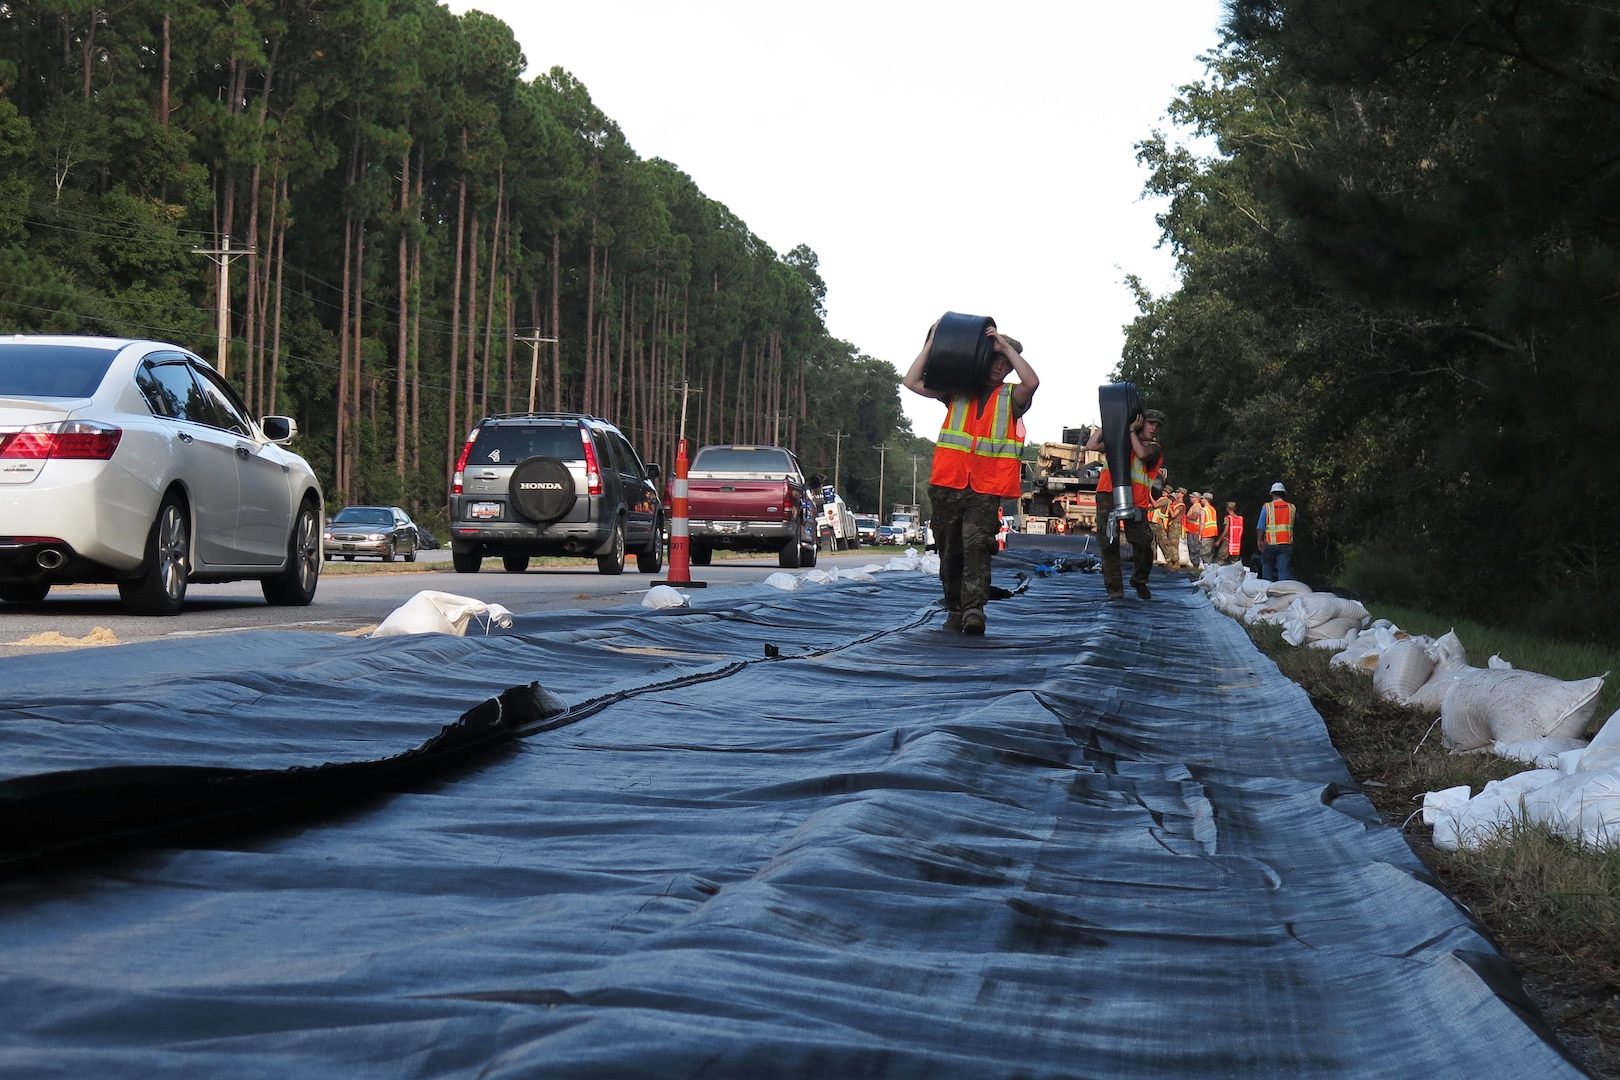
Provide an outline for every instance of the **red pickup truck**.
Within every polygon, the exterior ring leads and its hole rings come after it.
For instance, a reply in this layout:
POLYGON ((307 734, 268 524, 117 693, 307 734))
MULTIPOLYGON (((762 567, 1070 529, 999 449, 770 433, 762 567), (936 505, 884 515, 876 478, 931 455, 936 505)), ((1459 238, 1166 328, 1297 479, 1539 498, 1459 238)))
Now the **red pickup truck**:
POLYGON ((794 454, 784 447, 747 445, 709 445, 698 449, 688 468, 688 508, 691 563, 709 566, 714 549, 778 553, 779 565, 787 569, 816 565, 815 511, 804 475, 794 454))

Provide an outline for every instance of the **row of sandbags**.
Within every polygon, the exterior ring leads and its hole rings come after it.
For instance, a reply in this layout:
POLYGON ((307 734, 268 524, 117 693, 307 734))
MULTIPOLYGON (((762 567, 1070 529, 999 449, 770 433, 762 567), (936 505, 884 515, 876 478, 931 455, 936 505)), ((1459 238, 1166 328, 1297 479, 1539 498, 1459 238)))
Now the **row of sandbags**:
POLYGON ((1571 682, 1516 668, 1496 655, 1482 668, 1471 667, 1454 630, 1438 638, 1408 634, 1386 620, 1368 623, 1366 615, 1351 628, 1355 610, 1335 595, 1314 593, 1294 582, 1269 583, 1238 566, 1208 570, 1198 581, 1218 609, 1246 621, 1279 623, 1289 643, 1337 649, 1330 663, 1369 673, 1376 692, 1386 699, 1439 714, 1443 744, 1454 752, 1489 752, 1534 766, 1509 778, 1488 783, 1477 795, 1467 785, 1425 794, 1423 814, 1438 849, 1474 848, 1492 842, 1502 831, 1523 824, 1540 825, 1567 839, 1603 847, 1620 846, 1620 711, 1610 717, 1590 744, 1583 737, 1593 718, 1606 675, 1571 682))
POLYGON ((1268 582, 1239 564, 1206 568, 1196 582, 1217 609, 1248 624, 1264 623, 1282 626, 1282 637, 1291 645, 1341 650, 1355 640, 1369 619, 1369 613, 1359 601, 1324 592, 1313 591, 1307 584, 1297 581, 1268 582))

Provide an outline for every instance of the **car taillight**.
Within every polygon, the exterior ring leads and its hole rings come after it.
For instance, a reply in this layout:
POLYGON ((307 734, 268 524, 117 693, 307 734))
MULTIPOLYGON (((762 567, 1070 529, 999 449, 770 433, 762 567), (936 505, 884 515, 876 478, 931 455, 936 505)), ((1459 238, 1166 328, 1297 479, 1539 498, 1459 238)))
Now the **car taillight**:
POLYGON ((582 425, 581 430, 588 494, 592 496, 600 496, 603 492, 601 476, 598 463, 588 429, 582 425))
POLYGON ((469 435, 457 459, 452 480, 452 494, 461 494, 463 490, 465 466, 474 442, 477 432, 476 427, 469 435))
POLYGON ((121 442, 121 428, 90 421, 68 421, 62 423, 30 426, 0 436, 0 459, 15 459, 46 460, 51 459, 108 460, 121 442))

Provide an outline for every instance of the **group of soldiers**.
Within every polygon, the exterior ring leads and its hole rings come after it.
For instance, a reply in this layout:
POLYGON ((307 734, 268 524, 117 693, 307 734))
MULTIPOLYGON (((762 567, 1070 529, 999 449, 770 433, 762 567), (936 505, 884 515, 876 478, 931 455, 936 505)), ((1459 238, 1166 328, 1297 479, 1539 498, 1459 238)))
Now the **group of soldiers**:
POLYGON ((1226 502, 1224 516, 1217 510, 1212 493, 1189 492, 1186 488, 1165 489, 1159 493, 1147 516, 1154 543, 1167 569, 1182 570, 1181 550, 1184 539, 1189 569, 1240 561, 1244 521, 1233 502, 1226 502))

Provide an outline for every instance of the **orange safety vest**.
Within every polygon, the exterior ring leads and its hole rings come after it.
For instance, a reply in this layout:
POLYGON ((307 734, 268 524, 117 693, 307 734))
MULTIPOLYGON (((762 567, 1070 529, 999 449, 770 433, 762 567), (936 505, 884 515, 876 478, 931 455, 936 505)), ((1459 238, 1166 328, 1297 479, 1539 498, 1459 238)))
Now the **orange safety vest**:
POLYGON ((1154 508, 1148 512, 1148 519, 1150 524, 1157 525, 1165 528, 1168 524, 1169 516, 1166 508, 1160 506, 1159 502, 1155 502, 1154 508))
POLYGON ((1226 528, 1226 535, 1228 552, 1229 556, 1238 557, 1241 553, 1243 519, 1235 513, 1227 515, 1226 528))
POLYGON ((1169 524, 1172 529, 1182 527, 1186 506, 1184 500, 1173 497, 1169 507, 1169 524))
POLYGON ((1207 508, 1201 505, 1191 505, 1186 508, 1184 519, 1184 532, 1189 537, 1201 537, 1203 518, 1207 508))
POLYGON ((1012 416, 1012 385, 1004 384, 995 389, 982 408, 975 408, 976 398, 964 395, 953 396, 937 442, 930 481, 940 486, 1014 498, 1021 495, 1020 459, 1024 435, 1023 421, 1012 416))
POLYGON ((1287 545, 1292 543, 1293 528, 1295 509, 1292 504, 1280 499, 1270 502, 1265 530, 1267 543, 1271 545, 1287 545))
POLYGON ((1205 506, 1205 517, 1202 524, 1201 537, 1208 539, 1214 539, 1219 533, 1218 514, 1213 506, 1205 506))
MULTIPOLYGON (((1152 487, 1164 464, 1164 460, 1162 456, 1151 470, 1147 470, 1132 451, 1131 456, 1131 477, 1134 506, 1150 511, 1156 505, 1152 493, 1152 487)), ((1111 493, 1114 487, 1109 467, 1105 462, 1099 474, 1096 491, 1099 496, 1105 493, 1111 493)))

